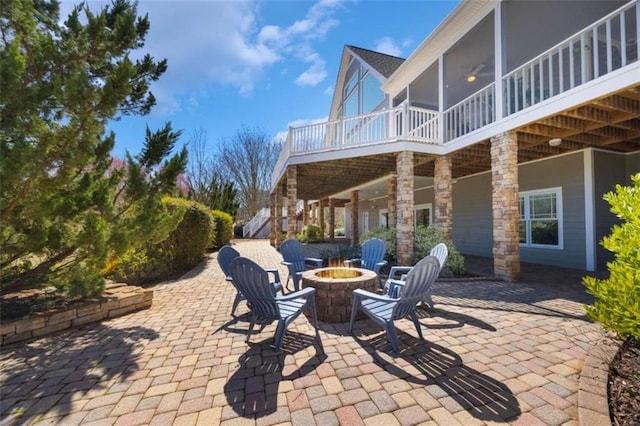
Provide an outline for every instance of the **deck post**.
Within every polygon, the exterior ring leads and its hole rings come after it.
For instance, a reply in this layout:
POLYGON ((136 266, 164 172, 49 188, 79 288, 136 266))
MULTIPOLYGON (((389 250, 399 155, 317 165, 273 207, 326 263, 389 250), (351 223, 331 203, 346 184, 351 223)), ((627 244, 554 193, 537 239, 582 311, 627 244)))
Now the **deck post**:
POLYGON ((396 206, 397 198, 397 175, 392 175, 387 183, 387 216, 388 214, 387 223, 389 228, 396 228, 397 224, 397 210, 396 206))
POLYGON ((296 212, 297 204, 297 169, 295 165, 287 167, 287 239, 293 239, 296 237, 297 229, 297 210, 296 212))
POLYGON ((519 235, 519 195, 518 172, 518 146, 517 133, 513 131, 507 131, 491 138, 492 198, 493 224, 493 240, 494 274, 509 282, 517 282, 520 276, 519 235))
POLYGON ((415 234, 414 225, 414 157, 413 152, 409 151, 399 152, 396 159, 397 184, 397 260, 400 265, 410 265, 412 260, 415 234))
POLYGON ((329 214, 329 241, 333 243, 334 241, 335 243, 335 202, 334 198, 329 198, 328 200, 329 214))
POLYGON ((306 200, 303 200, 303 209, 302 213, 303 217, 303 226, 307 226, 309 223, 309 213, 308 200, 304 199, 306 200))
POLYGON ((434 178, 435 205, 434 212, 435 216, 434 219, 435 225, 446 241, 452 241, 452 219, 453 209, 452 205, 453 201, 452 193, 453 187, 452 181, 451 158, 448 154, 444 156, 438 156, 435 161, 434 178))
POLYGON ((358 206, 359 200, 359 191, 352 191, 351 194, 352 216, 351 217, 351 245, 356 246, 354 245, 359 245, 359 210, 358 206))
POLYGON ((323 200, 319 200, 318 203, 318 217, 319 225, 321 229, 321 235, 323 240, 324 240, 325 232, 324 209, 324 205, 323 200))

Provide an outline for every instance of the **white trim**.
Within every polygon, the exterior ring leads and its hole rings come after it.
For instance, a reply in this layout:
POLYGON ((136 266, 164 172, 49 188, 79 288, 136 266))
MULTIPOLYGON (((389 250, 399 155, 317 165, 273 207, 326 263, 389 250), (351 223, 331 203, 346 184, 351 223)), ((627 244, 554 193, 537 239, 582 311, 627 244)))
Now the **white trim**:
POLYGON ((594 172, 594 157, 592 148, 584 151, 584 192, 585 232, 585 265, 587 271, 595 271, 596 265, 595 220, 595 195, 594 172))
MULTIPOLYGON (((518 197, 525 197, 525 201, 524 205, 525 209, 525 221, 530 215, 529 208, 528 197, 532 195, 549 194, 554 193, 556 196, 556 212, 558 224, 558 245, 534 244, 530 243, 520 243, 520 247, 527 248, 536 248, 556 250, 564 250, 563 219, 562 187, 555 187, 553 188, 548 188, 533 190, 519 192, 518 197)), ((527 241, 531 241, 531 231, 529 226, 526 230, 527 234, 527 241)))
POLYGON ((361 235, 369 231, 370 226, 369 225, 369 212, 370 211, 366 210, 362 212, 362 224, 361 229, 362 227, 362 233, 359 235, 361 235))

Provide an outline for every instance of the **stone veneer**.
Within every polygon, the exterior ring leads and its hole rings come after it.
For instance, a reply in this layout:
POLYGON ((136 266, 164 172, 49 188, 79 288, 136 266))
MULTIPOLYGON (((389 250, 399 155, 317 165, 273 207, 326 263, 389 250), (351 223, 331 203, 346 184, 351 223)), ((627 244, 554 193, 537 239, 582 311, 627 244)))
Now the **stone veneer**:
POLYGON ((519 194, 517 158, 518 154, 517 134, 513 130, 491 137, 492 186, 493 190, 492 204, 493 222, 493 240, 494 274, 509 282, 519 281, 520 273, 519 240, 519 194))
POLYGON ((397 232, 397 260, 400 265, 410 265, 413 253, 414 239, 414 173, 413 152, 407 151, 399 152, 396 159, 397 183, 397 222, 396 226, 397 232))
POLYGON ((114 284, 108 284, 102 297, 81 302, 66 309, 54 309, 46 312, 29 315, 17 320, 3 321, 0 325, 0 332, 2 345, 43 336, 59 331, 80 326, 89 323, 122 316, 138 310, 147 309, 151 307, 153 299, 153 290, 120 283, 114 284))
POLYGON ((297 213, 296 209, 297 205, 297 169, 295 165, 287 167, 287 238, 292 239, 296 237, 297 229, 297 213))
POLYGON ((388 228, 395 228, 397 223, 396 214, 397 190, 397 177, 394 175, 390 177, 387 183, 387 210, 388 210, 387 214, 388 228))
POLYGON ((352 245, 358 245, 359 243, 359 191, 351 191, 351 203, 352 207, 351 224, 352 241, 352 245))
POLYGON ((318 203, 318 215, 319 225, 321 229, 321 233, 323 239, 324 238, 325 232, 324 210, 324 205, 323 200, 319 200, 318 203))
POLYGON ((276 196, 275 192, 270 194, 270 200, 271 204, 270 209, 270 231, 269 236, 271 246, 276 246, 276 213, 275 215, 276 209, 276 196))
POLYGON ((329 241, 334 243, 335 239, 335 202, 333 198, 329 198, 328 202, 329 210, 329 241))
POLYGON ((276 214, 274 231, 275 235, 275 247, 279 247, 282 242, 282 198, 283 200, 281 186, 277 185, 275 193, 276 192, 275 196, 276 202, 276 214))
POLYGON ((435 159, 434 180, 434 195, 435 199, 434 218, 434 223, 446 240, 452 240, 452 221, 453 213, 452 192, 453 188, 452 181, 451 160, 451 156, 440 156, 435 159))

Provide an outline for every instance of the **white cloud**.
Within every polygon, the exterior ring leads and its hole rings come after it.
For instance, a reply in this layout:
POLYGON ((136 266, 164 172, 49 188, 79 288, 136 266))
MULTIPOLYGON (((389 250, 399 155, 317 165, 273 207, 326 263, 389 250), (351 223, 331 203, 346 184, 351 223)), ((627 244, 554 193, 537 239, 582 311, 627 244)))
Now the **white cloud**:
POLYGON ((375 41, 375 45, 374 50, 383 53, 390 55, 397 56, 401 56, 402 50, 398 45, 391 37, 386 36, 375 41))
POLYGON ((287 123, 287 130, 283 130, 279 132, 274 136, 274 140, 278 141, 283 142, 285 141, 288 133, 288 128, 293 127, 295 128, 309 125, 314 124, 326 122, 328 120, 328 116, 317 118, 307 118, 294 120, 287 123))
POLYGON ((329 95, 329 96, 333 95, 335 89, 335 85, 331 84, 333 85, 326 86, 328 87, 324 90, 324 94, 329 95))
POLYGON ((326 78, 327 74, 325 65, 326 65, 325 61, 320 57, 320 55, 314 52, 306 58, 306 62, 310 62, 313 64, 295 80, 295 83, 300 86, 315 86, 322 82, 326 78))

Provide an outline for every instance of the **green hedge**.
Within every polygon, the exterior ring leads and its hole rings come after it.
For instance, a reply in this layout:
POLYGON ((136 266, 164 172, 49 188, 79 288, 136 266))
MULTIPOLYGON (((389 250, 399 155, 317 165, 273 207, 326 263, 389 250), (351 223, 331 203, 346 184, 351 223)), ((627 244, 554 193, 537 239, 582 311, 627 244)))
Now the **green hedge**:
POLYGON ((210 211, 215 224, 215 229, 211 243, 211 248, 216 250, 227 244, 229 244, 233 236, 234 229, 232 216, 225 212, 218 210, 210 211))
POLYGON ((314 243, 323 242, 322 234, 320 226, 312 224, 310 224, 303 227, 302 232, 296 235, 296 239, 297 239, 303 243, 314 243))
POLYGON ((179 198, 171 198, 167 197, 162 200, 169 212, 180 216, 180 220, 176 227, 163 242, 149 242, 140 250, 130 251, 110 264, 105 273, 105 277, 131 284, 139 284, 164 279, 189 270, 202 261, 203 257, 213 238, 215 222, 209 208, 199 203, 179 198))

